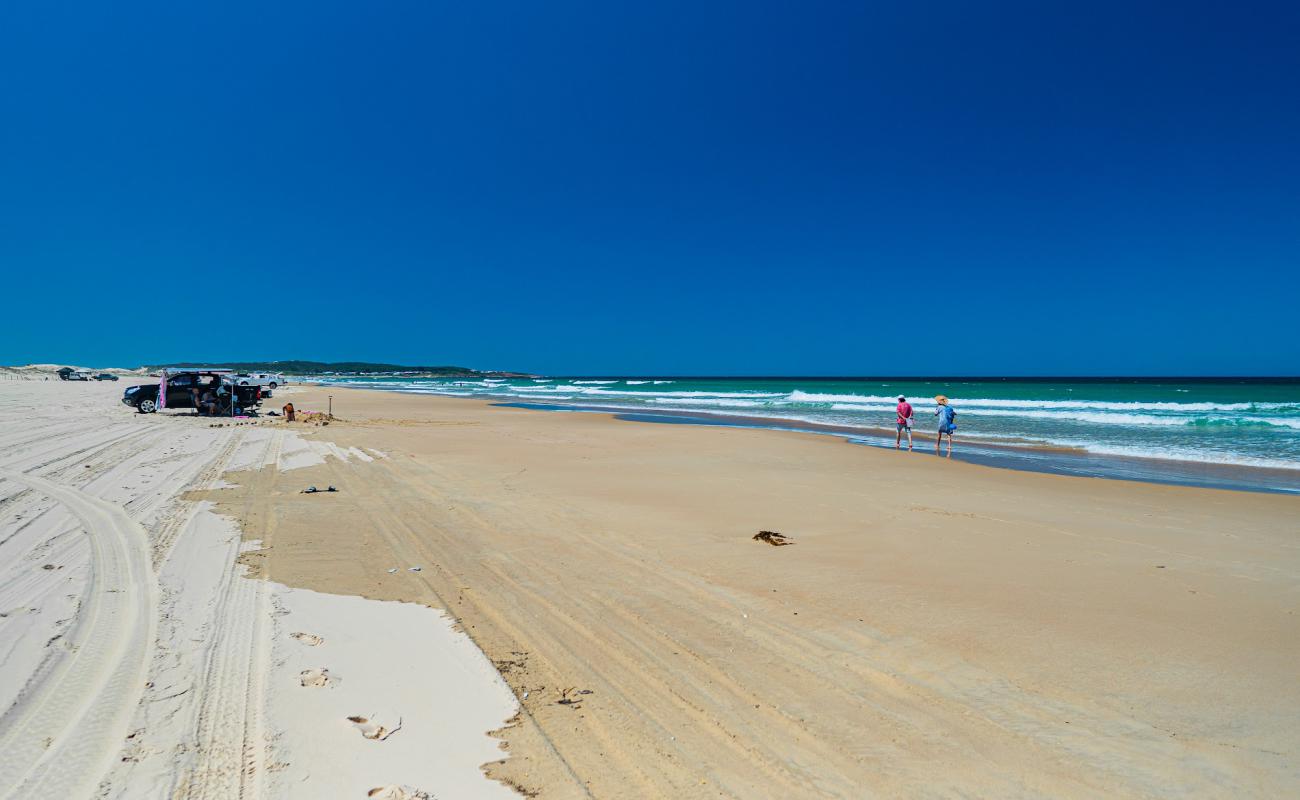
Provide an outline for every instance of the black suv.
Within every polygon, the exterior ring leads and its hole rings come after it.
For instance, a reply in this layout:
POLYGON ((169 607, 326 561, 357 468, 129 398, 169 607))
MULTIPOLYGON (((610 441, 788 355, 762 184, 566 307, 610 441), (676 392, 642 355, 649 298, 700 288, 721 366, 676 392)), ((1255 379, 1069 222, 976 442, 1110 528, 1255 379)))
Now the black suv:
MULTIPOLYGON (((262 398, 259 386, 240 386, 232 383, 228 374, 202 371, 169 372, 166 377, 166 396, 165 409, 199 409, 201 398, 211 390, 215 396, 215 416, 242 415, 248 413, 260 405, 262 398)), ((155 413, 158 409, 159 383, 130 386, 124 392, 122 402, 142 413, 155 413)))

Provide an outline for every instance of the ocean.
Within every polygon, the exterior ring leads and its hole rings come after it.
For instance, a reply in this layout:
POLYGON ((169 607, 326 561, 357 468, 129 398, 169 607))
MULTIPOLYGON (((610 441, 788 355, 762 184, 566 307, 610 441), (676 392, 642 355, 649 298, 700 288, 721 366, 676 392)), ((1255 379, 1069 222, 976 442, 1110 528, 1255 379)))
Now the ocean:
MULTIPOLYGON (((488 379, 324 378, 318 382, 415 393, 495 399, 503 403, 559 411, 606 411, 643 422, 736 425, 817 431, 842 436, 860 444, 893 447, 895 398, 901 393, 914 405, 917 433, 934 434, 934 395, 947 395, 957 412, 956 458, 1018 469, 1228 488, 1300 493, 1300 380, 1059 379, 1055 380, 645 377, 488 379)), ((924 441, 916 449, 933 451, 933 443, 924 441)))

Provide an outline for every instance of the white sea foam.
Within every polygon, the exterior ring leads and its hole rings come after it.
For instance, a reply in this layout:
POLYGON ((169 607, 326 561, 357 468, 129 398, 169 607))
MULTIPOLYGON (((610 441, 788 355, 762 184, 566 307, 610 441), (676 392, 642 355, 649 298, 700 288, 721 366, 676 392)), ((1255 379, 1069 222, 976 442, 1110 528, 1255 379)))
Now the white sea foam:
POLYGON ((604 394, 620 394, 625 396, 651 398, 676 397, 734 398, 755 399, 778 398, 784 397, 784 393, 756 392, 697 391, 653 391, 613 392, 609 390, 588 390, 593 393, 604 394))
POLYGON ((1256 467, 1300 471, 1300 461, 1248 456, 1239 454, 1172 446, 1163 446, 1156 448, 1065 439, 1050 440, 1049 444, 1080 449, 1099 455, 1111 455, 1158 460, 1179 461, 1198 463, 1256 467))
POLYGON ((688 406, 735 407, 751 408, 756 407, 762 407, 768 404, 756 400, 732 398, 687 398, 657 397, 652 398, 652 402, 658 404, 670 404, 688 406))
POLYGON ((477 393, 471 392, 466 392, 441 389, 439 390, 416 388, 403 391, 407 393, 412 393, 432 395, 466 397, 473 397, 477 393))
POLYGON ((958 416, 995 417, 1022 419, 1036 419, 1081 422, 1102 425, 1159 426, 1181 426, 1187 424, 1188 419, 1172 416, 1159 416, 1139 414, 1127 414, 1096 412, 1074 409, 1051 411, 1028 409, 1009 410, 1005 409, 970 408, 958 408, 958 416))
POLYGON ((1292 418, 1271 418, 1265 418, 1259 421, 1275 426, 1300 430, 1300 420, 1292 418))
MULTIPOLYGON (((1161 411, 1180 412, 1233 411, 1259 411, 1300 408, 1300 400, 1286 403, 1224 403, 1126 402, 984 398, 952 398, 953 406, 959 408, 1077 409, 1121 411, 1161 411)), ((796 390, 786 396, 791 402, 804 403, 826 403, 893 404, 897 402, 897 396, 810 393, 796 390)), ((914 404, 929 402, 931 398, 918 398, 914 404)))

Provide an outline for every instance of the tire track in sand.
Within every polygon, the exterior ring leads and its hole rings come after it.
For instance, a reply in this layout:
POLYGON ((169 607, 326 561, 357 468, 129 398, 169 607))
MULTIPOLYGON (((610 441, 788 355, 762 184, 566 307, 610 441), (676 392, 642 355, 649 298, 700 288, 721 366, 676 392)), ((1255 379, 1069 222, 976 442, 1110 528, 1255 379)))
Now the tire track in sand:
MULTIPOLYGON (((188 501, 173 503, 173 508, 158 526, 150 544, 151 552, 151 563, 155 570, 160 570, 180 533, 193 517, 196 512, 195 504, 188 501)), ((229 460, 243 440, 243 431, 236 431, 228 439, 220 451, 200 469, 196 476, 183 484, 188 491, 210 489, 225 470, 229 460)))
POLYGON ((76 490, 30 475, 0 468, 0 476, 45 494, 68 508, 82 523, 89 539, 91 554, 90 586, 78 620, 65 638, 68 654, 40 683, 26 687, 17 701, 0 718, 0 798, 19 800, 40 797, 67 799, 91 796, 120 748, 132 715, 141 697, 154 634, 157 585, 150 565, 146 532, 119 507, 76 490))
MULTIPOLYGON (((214 637, 199 685, 201 693, 194 734, 198 754, 192 768, 181 779, 170 795, 178 800, 230 800, 262 797, 262 781, 266 771, 268 736, 263 718, 266 691, 265 680, 270 667, 269 641, 270 587, 265 581, 247 579, 232 557, 217 592, 214 637)), ((197 484, 205 488, 217 479, 241 438, 236 436, 202 474, 197 484)), ((269 439, 260 465, 274 464, 282 447, 283 431, 275 431, 269 439)), ((271 481, 276 470, 270 469, 271 481)))

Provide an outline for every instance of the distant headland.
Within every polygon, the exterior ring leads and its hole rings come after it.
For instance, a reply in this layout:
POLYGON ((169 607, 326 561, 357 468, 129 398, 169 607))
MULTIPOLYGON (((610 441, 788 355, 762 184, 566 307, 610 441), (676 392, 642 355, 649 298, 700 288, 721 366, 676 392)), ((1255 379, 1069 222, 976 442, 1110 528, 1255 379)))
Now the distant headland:
POLYGON ((457 378, 510 377, 533 377, 525 373, 480 370, 459 366, 418 366, 365 362, 323 362, 299 360, 282 361, 218 362, 183 362, 146 365, 144 369, 151 372, 166 368, 189 367, 212 368, 227 368, 242 372, 274 372, 295 375, 375 376, 390 375, 457 378))

